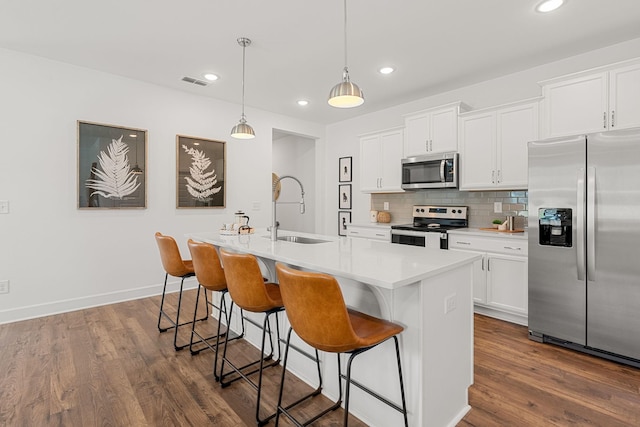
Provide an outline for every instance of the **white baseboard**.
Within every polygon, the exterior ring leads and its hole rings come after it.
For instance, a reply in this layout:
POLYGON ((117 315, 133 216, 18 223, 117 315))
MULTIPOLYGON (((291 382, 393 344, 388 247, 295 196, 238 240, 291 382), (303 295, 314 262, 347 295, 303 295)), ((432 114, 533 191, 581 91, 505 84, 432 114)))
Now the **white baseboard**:
MULTIPOLYGON (((156 284, 154 285, 87 296, 32 305, 3 310, 0 310, 0 324, 10 323, 73 311, 99 306, 159 295, 162 294, 163 284, 156 284)), ((184 289, 196 289, 198 285, 195 279, 187 279, 184 283, 184 289)), ((168 286, 167 293, 178 292, 179 280, 175 282, 168 282, 168 286)))

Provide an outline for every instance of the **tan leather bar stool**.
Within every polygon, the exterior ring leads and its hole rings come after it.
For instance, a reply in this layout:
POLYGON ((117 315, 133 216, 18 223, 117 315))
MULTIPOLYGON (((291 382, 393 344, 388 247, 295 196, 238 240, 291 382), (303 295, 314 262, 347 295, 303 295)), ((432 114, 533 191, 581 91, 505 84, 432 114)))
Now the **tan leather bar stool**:
POLYGON ((257 390, 256 415, 256 421, 258 425, 263 425, 276 416, 275 412, 264 418, 260 418, 260 408, 263 374, 265 368, 279 365, 280 357, 280 335, 278 321, 278 313, 284 310, 282 300, 278 286, 264 281, 258 262, 255 256, 248 254, 234 253, 221 248, 220 255, 227 283, 228 291, 235 305, 246 311, 257 313, 264 313, 264 320, 262 325, 251 320, 243 317, 243 321, 247 321, 257 327, 262 328, 261 355, 260 359, 238 367, 227 358, 228 342, 228 334, 225 340, 225 345, 221 362, 220 381, 222 387, 226 387, 234 381, 242 378, 257 390), (275 318, 276 328, 276 341, 274 345, 270 320, 273 314, 275 318), (265 354, 265 350, 268 333, 270 347, 269 354, 265 354), (249 377, 258 372, 258 379, 257 384, 249 377), (224 373, 225 365, 230 365, 232 371, 224 373), (277 350, 277 359, 273 359, 275 347, 277 350), (235 375, 230 379, 226 379, 231 375, 235 375), (260 365, 256 370, 255 365, 260 365))
POLYGON ((329 412, 339 407, 342 399, 342 378, 346 379, 344 425, 348 425, 349 391, 352 383, 384 403, 401 412, 404 418, 404 425, 408 427, 408 422, 399 348, 397 336, 405 329, 400 325, 347 308, 338 283, 335 278, 327 274, 299 271, 277 263, 276 268, 281 294, 291 326, 287 336, 287 345, 284 356, 282 376, 277 409, 276 426, 278 425, 280 414, 284 414, 297 426, 307 425, 329 412), (302 424, 293 417, 290 410, 292 406, 282 407, 282 401, 287 361, 292 329, 306 343, 318 350, 337 354, 340 395, 336 403, 302 424), (394 339, 402 403, 401 407, 351 379, 351 364, 356 356, 392 338, 394 339), (346 377, 341 372, 340 353, 349 353, 346 377))
MULTIPOLYGON (((164 283, 158 320, 158 328, 160 332, 164 332, 170 329, 174 329, 174 347, 176 351, 184 348, 190 344, 178 345, 177 343, 178 327, 193 323, 190 321, 180 323, 180 316, 184 279, 195 276, 193 264, 191 260, 183 260, 178 247, 175 241, 172 237, 156 232, 155 237, 158 246, 163 267, 166 273, 164 283), (176 315, 175 320, 165 311, 164 306, 168 276, 181 278, 176 315), (171 326, 165 327, 160 326, 163 317, 169 322, 171 326)), ((208 317, 208 306, 207 308, 207 316, 197 321, 204 320, 208 317)))
MULTIPOLYGON (((213 371, 216 382, 220 379, 217 369, 218 351, 222 337, 231 332, 229 327, 233 306, 232 300, 228 310, 225 296, 228 292, 225 275, 216 249, 213 245, 189 239, 187 243, 191 254, 196 277, 199 284, 192 326, 191 338, 189 346, 191 354, 194 355, 207 348, 215 352, 213 371), (216 334, 208 337, 203 337, 196 327, 196 320, 201 290, 203 290, 208 314, 208 307, 218 310, 218 321, 216 334), (208 299, 207 291, 220 293, 220 302, 218 306, 208 299), (203 345, 198 349, 194 349, 194 336, 203 345), (224 319, 227 328, 221 332, 221 326, 224 319), (214 346, 209 342, 215 339, 214 346)), ((236 335, 229 340, 241 338, 244 334, 244 329, 240 336, 236 335)))

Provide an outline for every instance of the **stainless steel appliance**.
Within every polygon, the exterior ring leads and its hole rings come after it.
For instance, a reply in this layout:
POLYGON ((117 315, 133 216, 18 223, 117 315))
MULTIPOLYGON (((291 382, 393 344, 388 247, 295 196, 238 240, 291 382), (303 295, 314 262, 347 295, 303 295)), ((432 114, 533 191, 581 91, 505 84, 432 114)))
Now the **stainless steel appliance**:
POLYGON ((391 241, 394 243, 443 249, 448 249, 448 239, 447 230, 468 227, 468 222, 467 207, 454 206, 431 206, 417 205, 413 207, 413 223, 404 225, 395 225, 391 226, 391 241))
POLYGON ((457 169, 458 171, 458 153, 444 153, 435 155, 426 155, 418 156, 402 159, 402 188, 410 190, 432 188, 456 188, 458 184, 457 169))
POLYGON ((529 335, 532 340, 554 343, 635 366, 640 367, 640 263, 637 253, 640 246, 640 128, 529 142, 529 335))

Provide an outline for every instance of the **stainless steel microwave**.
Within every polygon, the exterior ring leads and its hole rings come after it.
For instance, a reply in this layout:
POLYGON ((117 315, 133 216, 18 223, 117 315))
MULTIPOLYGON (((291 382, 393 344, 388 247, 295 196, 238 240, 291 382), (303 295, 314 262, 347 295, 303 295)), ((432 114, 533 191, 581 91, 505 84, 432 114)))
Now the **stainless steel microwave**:
POLYGON ((449 152, 440 154, 416 156, 402 159, 402 188, 409 190, 416 189, 439 188, 456 188, 458 185, 458 153, 449 152))

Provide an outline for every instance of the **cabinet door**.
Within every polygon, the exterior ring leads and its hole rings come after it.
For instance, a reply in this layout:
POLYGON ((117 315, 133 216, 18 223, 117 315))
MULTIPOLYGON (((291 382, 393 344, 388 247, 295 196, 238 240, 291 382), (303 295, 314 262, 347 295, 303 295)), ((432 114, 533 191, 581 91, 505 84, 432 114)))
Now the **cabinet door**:
POLYGON ((380 160, 381 165, 380 186, 380 191, 402 191, 401 186, 401 173, 402 175, 401 160, 404 152, 403 141, 403 132, 402 129, 380 134, 380 151, 381 155, 380 160))
POLYGON ((437 111, 431 112, 429 151, 431 153, 450 152, 454 152, 458 151, 457 133, 458 115, 457 108, 453 107, 437 111))
POLYGON ((496 112, 497 137, 496 164, 496 187, 507 189, 526 189, 528 182, 528 161, 527 142, 538 140, 538 102, 499 110, 496 112))
POLYGON ((360 185, 361 191, 375 191, 379 189, 381 173, 380 172, 381 147, 379 135, 374 135, 361 138, 360 143, 360 185))
POLYGON ((495 186, 496 177, 495 156, 495 112, 487 112, 481 114, 466 116, 460 119, 461 138, 460 151, 460 181, 459 186, 461 190, 485 189, 495 186))
POLYGON ((608 73, 605 72, 555 83, 544 86, 544 131, 546 137, 563 136, 602 131, 608 129, 608 73))
POLYGON ((528 265, 527 258, 504 255, 487 254, 487 304, 502 310, 520 314, 527 314, 528 308, 528 265))
POLYGON ((428 152, 430 131, 429 127, 430 123, 430 119, 429 114, 425 113, 420 115, 405 117, 405 151, 406 156, 413 156, 425 154, 428 152))
POLYGON ((609 76, 610 82, 610 98, 609 102, 610 116, 610 129, 622 129, 636 126, 640 126, 640 64, 635 65, 611 71, 609 76))

